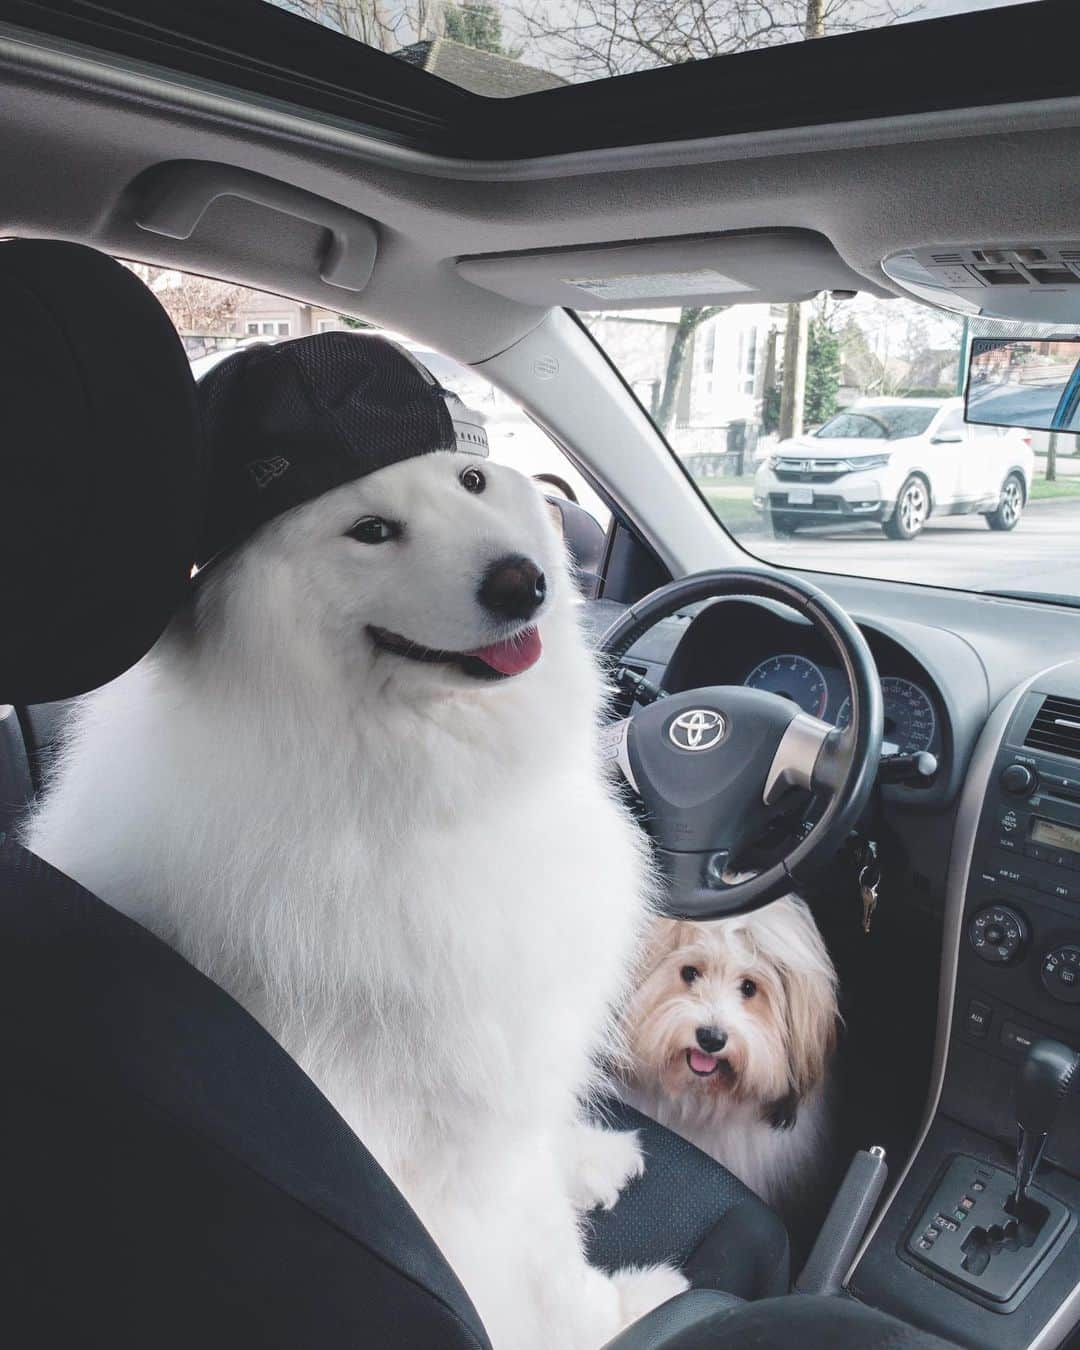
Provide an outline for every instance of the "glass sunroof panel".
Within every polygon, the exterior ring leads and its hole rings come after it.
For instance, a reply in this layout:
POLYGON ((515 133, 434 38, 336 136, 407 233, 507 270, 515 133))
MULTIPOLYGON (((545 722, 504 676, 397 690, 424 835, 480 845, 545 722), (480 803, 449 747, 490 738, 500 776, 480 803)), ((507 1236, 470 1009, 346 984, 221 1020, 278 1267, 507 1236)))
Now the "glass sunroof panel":
POLYGON ((722 55, 736 54, 822 37, 1016 5, 1038 4, 1038 0, 461 0, 266 0, 271 4, 390 54, 426 72, 479 95, 504 98, 722 55))

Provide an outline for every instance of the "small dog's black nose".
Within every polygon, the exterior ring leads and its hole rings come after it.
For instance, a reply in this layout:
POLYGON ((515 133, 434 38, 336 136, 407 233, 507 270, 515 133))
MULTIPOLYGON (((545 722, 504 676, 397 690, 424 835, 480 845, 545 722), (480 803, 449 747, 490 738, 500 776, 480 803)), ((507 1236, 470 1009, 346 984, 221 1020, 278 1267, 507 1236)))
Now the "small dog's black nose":
POLYGON ((485 573, 478 592, 478 598, 485 607, 501 617, 527 619, 541 606, 546 594, 546 579, 542 570, 528 558, 522 555, 509 555, 495 561, 485 573))
POLYGON ((724 1049, 727 1039, 727 1034, 713 1027, 702 1027, 697 1029, 696 1034, 697 1041, 702 1050, 709 1054, 717 1054, 724 1049))

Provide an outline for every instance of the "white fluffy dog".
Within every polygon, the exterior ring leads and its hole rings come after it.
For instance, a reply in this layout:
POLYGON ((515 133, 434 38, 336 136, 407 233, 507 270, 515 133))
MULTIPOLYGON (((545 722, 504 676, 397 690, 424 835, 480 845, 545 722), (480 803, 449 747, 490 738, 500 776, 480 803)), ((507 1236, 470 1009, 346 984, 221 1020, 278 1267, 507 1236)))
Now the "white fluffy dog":
POLYGON ((795 1212, 804 1189, 819 1182, 829 1142, 827 1076, 839 1021, 834 967, 808 908, 791 896, 746 915, 707 924, 656 920, 639 987, 627 1009, 626 1026, 631 1052, 627 1096, 637 1106, 721 1162, 763 1199, 788 1216, 795 1212))
POLYGON ((81 704, 61 771, 26 832, 29 847, 165 939, 242 1002, 304 1067, 403 1191, 463 1281, 498 1350, 593 1350, 687 1283, 667 1266, 606 1275, 585 1262, 579 1210, 610 1202, 642 1163, 635 1137, 583 1125, 578 1114, 608 1047, 612 1010, 626 994, 647 911, 648 867, 637 828, 613 798, 593 746, 603 683, 579 635, 566 559, 538 491, 516 471, 441 450, 399 462, 333 490, 273 520, 200 579, 196 597, 141 664, 81 704), (523 554, 546 573, 548 594, 528 625, 497 619, 478 599, 478 582, 496 559, 523 554))

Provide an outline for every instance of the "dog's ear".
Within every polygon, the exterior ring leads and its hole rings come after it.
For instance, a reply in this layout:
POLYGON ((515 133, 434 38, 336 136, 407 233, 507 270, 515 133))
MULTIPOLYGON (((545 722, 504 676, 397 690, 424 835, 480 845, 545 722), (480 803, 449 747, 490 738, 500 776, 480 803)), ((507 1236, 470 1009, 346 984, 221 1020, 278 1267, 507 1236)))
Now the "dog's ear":
POLYGON ((823 1079, 829 1059, 835 1047, 838 1030, 838 1014, 834 974, 830 963, 822 965, 787 967, 780 971, 786 994, 786 1016, 785 1035, 788 1047, 791 1089, 800 1101, 823 1079))
POLYGON ((787 1092, 783 1097, 767 1105, 762 1109, 761 1118, 774 1129, 792 1129, 798 1118, 799 1096, 793 1088, 787 1092))
POLYGON ((651 921, 645 935, 639 962, 640 978, 645 978, 653 973, 663 960, 690 941, 693 925, 686 922, 659 916, 651 921))

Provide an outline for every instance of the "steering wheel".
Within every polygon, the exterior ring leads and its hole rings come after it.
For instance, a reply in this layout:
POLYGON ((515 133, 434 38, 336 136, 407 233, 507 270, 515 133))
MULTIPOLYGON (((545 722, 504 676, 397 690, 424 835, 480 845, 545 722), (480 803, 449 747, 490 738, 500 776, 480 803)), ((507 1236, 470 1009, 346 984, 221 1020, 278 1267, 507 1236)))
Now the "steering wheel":
POLYGON ((840 607, 811 583, 755 569, 705 571, 660 587, 619 617, 600 639, 600 652, 615 665, 650 627, 688 605, 723 596, 760 597, 782 603, 807 619, 828 645, 847 676, 852 716, 843 730, 802 712, 791 700, 769 692, 728 685, 699 688, 658 699, 605 730, 604 754, 616 763, 641 802, 668 893, 661 907, 673 917, 707 921, 757 909, 807 883, 836 853, 859 818, 871 795, 881 750, 883 711, 880 682, 874 659, 859 629, 840 607), (808 791, 826 801, 819 819, 782 859, 755 873, 738 874, 739 854, 808 791))

